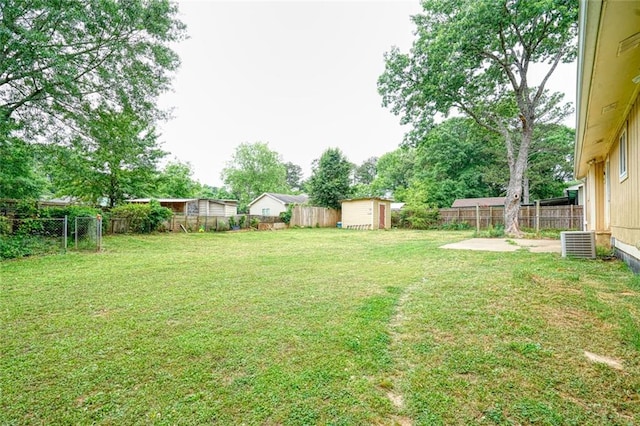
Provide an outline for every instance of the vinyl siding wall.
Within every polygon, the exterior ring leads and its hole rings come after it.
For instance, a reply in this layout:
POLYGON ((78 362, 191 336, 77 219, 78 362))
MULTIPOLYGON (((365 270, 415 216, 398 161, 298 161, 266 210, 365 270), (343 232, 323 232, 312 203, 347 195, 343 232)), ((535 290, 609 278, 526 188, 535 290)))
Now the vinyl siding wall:
POLYGON ((254 215, 263 215, 263 209, 269 209, 269 214, 263 216, 279 216, 280 213, 286 211, 284 204, 270 197, 265 195, 252 205, 251 205, 249 214, 254 215))
POLYGON ((237 207, 213 202, 205 199, 198 200, 198 215, 203 216, 235 216, 237 213, 237 207))
POLYGON ((355 226, 361 226, 365 225, 374 226, 374 217, 373 200, 368 199, 364 200, 342 201, 342 227, 355 226))
POLYGON ((380 229, 380 205, 385 205, 385 222, 384 229, 391 229, 391 202, 375 199, 364 199, 362 200, 355 200, 343 201, 342 206, 342 227, 369 225, 371 229, 380 229))
POLYGON ((610 210, 610 224, 612 237, 626 245, 640 249, 640 116, 640 108, 637 96, 623 127, 626 127, 627 135, 627 178, 621 181, 619 177, 620 165, 620 151, 619 140, 622 129, 618 132, 612 145, 612 149, 609 154, 610 168, 611 205, 610 210))

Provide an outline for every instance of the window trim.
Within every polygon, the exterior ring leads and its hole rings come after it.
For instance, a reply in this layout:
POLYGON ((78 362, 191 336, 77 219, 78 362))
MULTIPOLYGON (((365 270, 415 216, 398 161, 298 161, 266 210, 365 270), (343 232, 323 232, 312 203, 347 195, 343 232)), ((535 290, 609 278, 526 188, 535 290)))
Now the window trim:
POLYGON ((618 140, 618 147, 619 175, 620 183, 628 178, 628 155, 629 147, 627 133, 626 122, 620 134, 618 140))

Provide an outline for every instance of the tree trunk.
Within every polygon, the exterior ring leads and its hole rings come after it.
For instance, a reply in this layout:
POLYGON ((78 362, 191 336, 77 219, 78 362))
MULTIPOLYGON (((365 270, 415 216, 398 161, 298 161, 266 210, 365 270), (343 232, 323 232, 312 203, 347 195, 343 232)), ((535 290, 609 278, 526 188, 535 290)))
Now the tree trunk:
POLYGON ((519 192, 521 192, 521 182, 519 185, 514 179, 510 179, 507 195, 505 202, 505 211, 504 215, 505 225, 505 234, 516 236, 521 236, 522 234, 519 228, 518 218, 520 206, 520 197, 519 192))
MULTIPOLYGON (((513 162, 513 155, 509 156, 510 177, 505 204, 504 216, 505 224, 505 233, 512 236, 518 237, 522 236, 518 221, 518 216, 520 208, 523 189, 523 180, 526 170, 528 162, 529 147, 532 138, 533 128, 528 125, 527 121, 523 120, 522 139, 518 151, 517 159, 513 162)), ((513 154, 513 145, 507 149, 513 154)), ((508 144, 512 143, 510 139, 506 139, 508 144)))
POLYGON ((529 179, 526 175, 523 179, 523 194, 522 196, 523 204, 530 204, 529 180, 529 179))

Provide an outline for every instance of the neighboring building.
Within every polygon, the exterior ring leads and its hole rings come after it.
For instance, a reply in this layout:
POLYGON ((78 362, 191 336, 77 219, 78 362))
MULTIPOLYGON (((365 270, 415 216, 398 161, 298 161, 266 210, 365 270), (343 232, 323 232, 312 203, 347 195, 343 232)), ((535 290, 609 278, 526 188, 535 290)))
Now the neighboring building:
POLYGON ((575 201, 573 204, 578 205, 585 205, 584 187, 584 183, 579 183, 574 185, 570 186, 564 190, 566 196, 575 201))
POLYGON ((306 203, 308 200, 308 195, 294 195, 271 193, 263 193, 248 205, 250 215, 263 216, 279 216, 281 212, 285 212, 289 205, 302 204, 306 203))
POLYGON ((494 207, 498 206, 503 207, 505 203, 505 197, 486 197, 482 198, 475 198, 457 199, 452 203, 452 208, 465 207, 477 207, 475 206, 484 207, 494 207))
POLYGON ((220 199, 198 199, 198 214, 201 216, 221 216, 228 217, 237 215, 238 200, 220 199))
POLYGON ((395 211, 399 212, 400 211, 404 208, 405 204, 404 202, 392 202, 390 206, 391 211, 395 211))
POLYGON ((391 229, 391 200, 375 197, 373 198, 364 198, 341 200, 342 210, 342 228, 379 229, 391 229))
MULTIPOLYGON (((221 216, 228 217, 237 215, 237 207, 238 203, 236 200, 218 199, 191 198, 187 199, 179 198, 162 198, 156 199, 162 207, 166 207, 172 210, 174 214, 193 216, 221 216)), ((141 198, 137 199, 127 200, 131 203, 139 203, 146 204, 150 202, 151 198, 141 198)))
POLYGON ((611 244, 619 257, 623 258, 636 272, 640 272, 640 109, 638 97, 640 82, 640 20, 638 16, 639 5, 637 1, 580 0, 578 66, 577 123, 574 170, 576 178, 585 180, 586 230, 595 231, 598 244, 611 244))

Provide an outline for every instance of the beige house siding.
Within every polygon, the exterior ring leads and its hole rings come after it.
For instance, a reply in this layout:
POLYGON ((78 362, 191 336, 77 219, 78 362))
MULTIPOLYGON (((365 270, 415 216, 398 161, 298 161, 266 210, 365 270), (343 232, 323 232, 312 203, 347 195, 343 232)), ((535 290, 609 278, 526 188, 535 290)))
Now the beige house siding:
POLYGON ((611 170, 611 202, 610 217, 612 237, 628 245, 640 248, 640 151, 639 147, 640 141, 640 110, 638 97, 637 96, 623 127, 627 132, 627 178, 621 181, 619 176, 620 166, 620 152, 619 139, 622 129, 618 132, 609 155, 611 170), (624 206, 624 208, 616 208, 612 206, 624 206))
POLYGON ((575 177, 585 179, 587 223, 586 229, 595 230, 598 244, 614 244, 617 255, 626 261, 636 272, 640 272, 640 111, 638 97, 640 86, 637 81, 640 58, 637 45, 623 46, 623 41, 635 36, 640 29, 637 16, 637 1, 580 0, 578 52, 578 77, 576 139, 574 162, 575 177), (626 132, 626 176, 621 177, 620 148, 620 135, 626 132))
POLYGON ((263 196, 250 206, 249 215, 275 216, 279 216, 280 213, 286 211, 286 208, 283 203, 267 195, 263 195, 263 196), (268 214, 263 214, 263 210, 268 209, 268 214))

